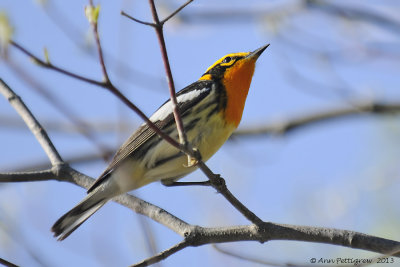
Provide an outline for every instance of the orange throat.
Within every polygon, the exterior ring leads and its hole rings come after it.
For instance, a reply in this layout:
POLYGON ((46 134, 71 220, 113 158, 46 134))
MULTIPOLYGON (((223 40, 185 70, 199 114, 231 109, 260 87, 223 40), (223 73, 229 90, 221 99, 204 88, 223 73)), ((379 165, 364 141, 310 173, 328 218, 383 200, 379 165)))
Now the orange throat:
POLYGON ((239 125, 243 112, 247 96, 252 79, 253 74, 255 69, 255 61, 250 62, 241 62, 242 64, 233 67, 226 72, 223 78, 223 83, 225 87, 227 95, 227 105, 225 111, 225 119, 227 123, 232 124, 236 127, 239 125))

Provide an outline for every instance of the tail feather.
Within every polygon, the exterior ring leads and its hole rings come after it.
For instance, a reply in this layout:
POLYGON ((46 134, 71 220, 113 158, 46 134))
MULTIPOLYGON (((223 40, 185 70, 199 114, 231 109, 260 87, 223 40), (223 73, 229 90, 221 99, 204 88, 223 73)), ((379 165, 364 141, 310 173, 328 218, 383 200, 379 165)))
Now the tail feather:
POLYGON ((76 206, 57 220, 55 224, 52 227, 52 231, 59 241, 63 240, 67 237, 77 228, 106 203, 109 199, 108 197, 104 197, 104 195, 97 191, 93 191, 76 206))

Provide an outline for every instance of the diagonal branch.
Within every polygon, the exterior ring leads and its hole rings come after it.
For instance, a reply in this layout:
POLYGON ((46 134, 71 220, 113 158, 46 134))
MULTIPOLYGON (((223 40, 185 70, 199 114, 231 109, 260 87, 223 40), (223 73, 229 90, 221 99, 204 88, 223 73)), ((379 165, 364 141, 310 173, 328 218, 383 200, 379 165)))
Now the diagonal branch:
POLYGON ((143 267, 148 266, 161 261, 185 248, 189 247, 191 245, 187 238, 185 240, 175 245, 168 249, 163 251, 158 254, 151 257, 131 266, 132 267, 143 267))
POLYGON ((229 191, 227 187, 224 179, 218 175, 214 174, 202 160, 198 162, 199 167, 205 174, 210 180, 210 184, 213 188, 217 190, 217 192, 224 196, 226 200, 240 212, 244 216, 252 223, 258 225, 264 222, 255 214, 243 204, 229 191))
POLYGON ((184 8, 192 2, 194 1, 192 0, 188 0, 188 1, 178 8, 168 16, 164 19, 161 22, 160 20, 160 24, 162 24, 162 25, 170 19, 176 15, 184 8))
POLYGON ((9 86, 0 78, 0 92, 10 103, 18 113, 24 121, 30 130, 35 136, 38 141, 47 155, 53 166, 58 165, 64 163, 61 157, 43 128, 30 111, 23 102, 21 98, 13 92, 9 86))
POLYGON ((243 254, 243 252, 239 253, 237 253, 227 250, 216 244, 213 244, 212 247, 217 251, 228 256, 253 263, 269 266, 284 267, 290 266, 303 267, 315 267, 315 264, 311 265, 306 265, 295 263, 297 264, 289 263, 281 263, 269 261, 249 256, 243 254))
POLYGON ((47 62, 34 55, 26 49, 11 39, 10 44, 28 56, 36 63, 40 66, 45 68, 50 69, 63 74, 70 77, 86 82, 92 84, 102 87, 105 87, 105 84, 101 82, 82 76, 78 74, 73 73, 62 68, 56 66, 49 62, 47 62))
POLYGON ((0 258, 0 264, 1 264, 7 267, 18 267, 18 265, 16 265, 2 258, 0 258))

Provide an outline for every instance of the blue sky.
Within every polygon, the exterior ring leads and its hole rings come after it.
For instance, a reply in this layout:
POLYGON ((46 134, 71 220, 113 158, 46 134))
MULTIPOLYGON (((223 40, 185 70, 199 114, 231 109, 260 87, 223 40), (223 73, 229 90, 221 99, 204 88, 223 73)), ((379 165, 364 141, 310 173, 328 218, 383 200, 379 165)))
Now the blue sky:
MULTIPOLYGON (((194 1, 181 13, 193 19, 188 22, 179 17, 166 23, 165 36, 176 87, 182 88, 198 79, 208 66, 227 53, 253 50, 267 43, 272 44, 259 59, 240 127, 245 129, 337 107, 346 107, 356 100, 377 100, 388 102, 399 100, 399 34, 384 26, 363 21, 339 18, 317 10, 301 8, 298 1, 220 1, 194 1), (256 13, 250 19, 196 20, 194 15, 205 12, 230 10, 256 13)), ((222 174, 232 192, 262 219, 273 222, 341 228, 399 240, 398 226, 400 211, 398 206, 400 142, 399 117, 361 115, 309 126, 285 136, 238 137, 227 143, 208 163, 214 172, 222 174)), ((114 203, 109 203, 63 242, 56 242, 49 230, 54 221, 84 197, 85 190, 70 184, 50 181, 44 182, 0 185, 0 257, 23 266, 41 266, 32 256, 30 250, 50 266, 125 266, 139 261, 149 256, 138 215, 114 203)), ((147 1, 101 1, 99 28, 112 82, 148 115, 167 99, 168 95, 160 53, 155 34, 151 28, 132 22, 120 15, 121 9, 142 20, 151 20, 147 1)), ((47 11, 35 1, 2 0, 0 9, 7 13, 15 30, 13 39, 40 57, 46 46, 53 64, 94 79, 101 79, 101 71, 95 55, 89 25, 84 15, 85 1, 48 1, 47 11)), ((10 60, 49 91, 80 118, 93 124, 93 131, 103 144, 116 149, 142 121, 137 116, 105 90, 38 67, 15 49, 10 48, 10 60), (121 120, 130 125, 128 131, 101 132, 95 126, 103 122, 115 123, 121 120)), ((157 182, 137 190, 134 194, 165 209, 188 222, 204 226, 223 226, 249 223, 211 188, 165 188, 157 182)), ((220 245, 227 249, 282 263, 290 262, 305 263, 312 257, 369 257, 375 254, 326 245, 281 241, 273 241, 266 244, 246 242, 220 245)), ((8 171, 48 160, 28 129, 9 127, 4 121, 0 125, 0 170, 8 171)), ((39 94, 0 59, 0 75, 22 98, 45 128, 52 122, 70 125, 70 121, 56 108, 39 94)), ((254 266, 250 263, 230 258, 217 252, 210 246, 184 250, 162 262, 162 266, 218 266, 222 264, 232 266, 254 266)), ((50 136, 64 159, 98 150, 80 134, 49 131, 50 136)), ((395 20, 400 7, 395 1, 382 1, 380 5, 367 1, 337 1, 336 4, 372 11, 395 20)), ((180 237, 145 217, 145 222, 152 228, 159 252, 180 241, 180 237)), ((73 165, 80 171, 97 178, 108 163, 100 161, 73 165)), ((19 121, 18 116, 5 99, 0 97, 0 115, 19 121)), ((180 5, 182 1, 157 1, 162 17, 180 5)), ((206 179, 199 171, 185 178, 194 181, 206 179)))

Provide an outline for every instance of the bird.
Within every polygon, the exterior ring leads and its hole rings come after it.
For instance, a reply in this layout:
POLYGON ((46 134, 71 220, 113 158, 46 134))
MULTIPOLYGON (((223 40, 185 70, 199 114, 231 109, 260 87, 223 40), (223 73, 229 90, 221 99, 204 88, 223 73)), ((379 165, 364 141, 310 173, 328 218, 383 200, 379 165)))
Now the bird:
MULTIPOLYGON (((185 132, 190 145, 199 152, 203 161, 207 161, 228 139, 240 123, 246 100, 255 69, 256 62, 259 57, 269 45, 269 43, 251 52, 230 53, 221 58, 211 65, 199 79, 176 93, 176 97, 185 132)), ((156 181, 160 181, 166 185, 170 184, 199 168, 194 164, 188 164, 188 158, 184 153, 160 137, 147 123, 143 123, 119 148, 108 166, 88 190, 86 197, 73 208, 57 220, 51 230, 59 241, 66 238, 99 209, 111 199, 119 195, 136 189, 156 181)), ((149 119, 161 130, 178 141, 178 132, 173 113, 173 106, 171 100, 167 100, 149 119)))

